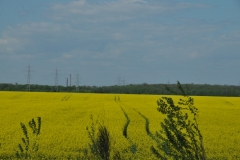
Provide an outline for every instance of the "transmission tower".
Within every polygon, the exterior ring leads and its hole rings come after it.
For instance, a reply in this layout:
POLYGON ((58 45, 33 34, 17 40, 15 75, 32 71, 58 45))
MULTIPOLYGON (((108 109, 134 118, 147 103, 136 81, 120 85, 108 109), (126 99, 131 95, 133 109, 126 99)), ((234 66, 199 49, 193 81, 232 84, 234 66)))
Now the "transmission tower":
POLYGON ((27 90, 30 91, 30 85, 31 71, 31 66, 29 64, 27 67, 27 90))
POLYGON ((125 82, 126 82, 124 78, 121 80, 123 86, 124 84, 125 86, 125 82))
POLYGON ((70 88, 71 86, 71 73, 70 75, 70 88))
POLYGON ((55 74, 55 91, 58 91, 58 69, 56 67, 55 74))
POLYGON ((121 84, 121 78, 122 77, 118 76, 116 82, 117 80, 117 85, 120 86, 121 84))
POLYGON ((76 91, 79 92, 79 86, 80 80, 79 76, 80 76, 78 73, 78 71, 76 75, 75 74, 76 80, 76 91))

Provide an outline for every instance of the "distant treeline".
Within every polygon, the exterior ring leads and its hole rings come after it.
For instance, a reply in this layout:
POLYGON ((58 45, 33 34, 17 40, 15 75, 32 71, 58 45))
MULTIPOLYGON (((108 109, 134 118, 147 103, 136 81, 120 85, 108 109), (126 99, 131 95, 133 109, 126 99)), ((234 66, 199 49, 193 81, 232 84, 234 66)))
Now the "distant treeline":
MULTIPOLYGON (((77 92, 86 93, 114 93, 135 94, 163 94, 170 95, 177 94, 179 93, 173 91, 178 91, 177 90, 177 85, 175 84, 150 84, 145 83, 141 84, 132 84, 119 86, 115 85, 113 86, 79 86, 79 91, 77 92), (170 91, 166 90, 165 86, 167 86, 174 92, 168 92, 170 91)), ((182 84, 187 92, 188 95, 211 96, 240 96, 240 86, 226 85, 219 85, 199 84, 182 84)), ((27 85, 19 84, 9 84, 3 83, 1 84, 0 85, 0 91, 27 91, 27 85)), ((56 90, 55 86, 43 85, 32 84, 30 87, 30 91, 39 92, 56 92, 56 90)), ((57 92, 76 92, 76 86, 67 86, 69 87, 62 86, 58 86, 58 88, 57 92)))

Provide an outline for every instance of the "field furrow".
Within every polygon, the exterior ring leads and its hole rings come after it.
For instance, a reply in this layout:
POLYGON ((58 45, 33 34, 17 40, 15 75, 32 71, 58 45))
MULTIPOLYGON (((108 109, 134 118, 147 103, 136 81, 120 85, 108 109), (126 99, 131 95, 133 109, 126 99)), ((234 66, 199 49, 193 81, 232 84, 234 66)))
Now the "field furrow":
POLYGON ((130 122, 127 128, 127 138, 129 142, 129 149, 135 157, 139 157, 141 159, 145 157, 149 157, 150 159, 154 159, 155 157, 149 153, 150 147, 153 142, 151 138, 148 135, 146 131, 146 119, 142 118, 142 117, 139 113, 135 111, 135 107, 138 107, 136 106, 130 106, 123 101, 121 101, 120 105, 128 116, 130 120, 130 122))

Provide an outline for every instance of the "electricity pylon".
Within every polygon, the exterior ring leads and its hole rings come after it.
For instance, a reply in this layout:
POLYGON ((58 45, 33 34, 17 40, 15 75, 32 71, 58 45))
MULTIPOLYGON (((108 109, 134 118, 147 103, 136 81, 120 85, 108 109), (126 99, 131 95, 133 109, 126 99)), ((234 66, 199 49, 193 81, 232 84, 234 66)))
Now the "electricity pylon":
POLYGON ((79 92, 79 86, 80 80, 79 76, 80 76, 78 73, 78 71, 76 75, 75 74, 76 80, 76 91, 79 92))
POLYGON ((56 67, 55 76, 55 91, 58 91, 58 69, 56 67))
POLYGON ((28 68, 27 71, 27 90, 30 91, 30 85, 31 71, 31 66, 29 65, 26 67, 28 68))

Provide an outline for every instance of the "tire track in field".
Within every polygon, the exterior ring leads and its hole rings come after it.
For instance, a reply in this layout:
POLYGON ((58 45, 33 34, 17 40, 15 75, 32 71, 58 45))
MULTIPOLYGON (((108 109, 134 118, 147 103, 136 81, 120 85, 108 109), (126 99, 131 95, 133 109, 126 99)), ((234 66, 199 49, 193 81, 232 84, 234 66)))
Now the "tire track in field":
MULTIPOLYGON (((151 132, 149 127, 150 123, 149 119, 144 115, 140 112, 138 111, 134 108, 133 110, 139 114, 145 121, 145 130, 147 134, 157 145, 161 144, 161 143, 158 137, 156 136, 158 135, 155 135, 151 132)), ((152 152, 150 153, 154 152, 155 153, 154 151, 156 150, 153 146, 152 144, 150 147, 152 152)))
POLYGON ((128 138, 127 131, 128 127, 130 123, 130 119, 128 115, 123 109, 120 105, 119 106, 121 109, 126 119, 126 122, 123 128, 123 136, 126 138, 128 138))
POLYGON ((127 134, 128 127, 130 123, 131 120, 130 119, 128 115, 125 110, 124 110, 120 104, 121 101, 119 96, 115 96, 114 99, 114 101, 118 104, 124 115, 126 119, 126 123, 124 124, 122 133, 125 138, 128 139, 129 139, 128 136, 128 132, 127 134))
POLYGON ((150 140, 149 135, 152 135, 151 131, 150 133, 149 125, 150 123, 148 119, 143 114, 139 114, 133 107, 128 105, 121 101, 122 102, 118 103, 120 108, 121 108, 126 118, 126 122, 124 126, 123 133, 123 135, 126 134, 126 136, 125 138, 129 141, 130 147, 129 145, 128 150, 133 154, 138 154, 139 157, 143 156, 143 157, 147 156, 147 154, 148 150, 146 148, 150 147, 149 145, 144 143, 146 140, 146 142, 150 140), (146 130, 147 133, 148 131, 147 136, 144 131, 141 130, 146 130), (145 117, 144 119, 142 118, 145 117))
MULTIPOLYGON (((147 134, 147 136, 148 136, 153 140, 158 143, 160 143, 160 142, 154 134, 150 131, 150 126, 149 128, 150 123, 149 119, 144 115, 140 112, 134 108, 133 109, 140 117, 144 119, 145 123, 145 130, 147 134)), ((116 103, 118 103, 126 119, 126 122, 123 128, 123 136, 132 142, 128 136, 128 131, 127 133, 128 127, 129 125, 131 120, 130 119, 127 113, 126 112, 118 102, 119 102, 121 101, 117 101, 115 98, 116 103)), ((122 102, 120 103, 124 104, 126 107, 127 105, 122 102)))
MULTIPOLYGON (((129 114, 125 111, 127 110, 124 110, 122 106, 119 104, 120 107, 124 114, 126 118, 126 125, 125 123, 123 133, 127 132, 126 133, 127 136, 125 137, 129 139, 128 132, 127 133, 128 129, 129 125, 130 125, 130 121, 131 122, 133 123, 131 123, 133 126, 134 124, 133 125, 134 121, 135 120, 131 121, 130 117, 129 119, 129 114)), ((126 104, 122 102, 121 103, 122 105, 127 107, 129 110, 130 113, 131 111, 131 110, 135 110, 130 106, 129 106, 126 104)), ((134 112, 133 112, 130 114, 134 114, 134 112)))
POLYGON ((138 145, 131 140, 128 135, 128 128, 131 121, 127 113, 126 112, 118 102, 120 108, 121 108, 122 111, 126 119, 126 123, 124 125, 123 129, 123 133, 122 133, 125 138, 129 141, 130 145, 128 148, 131 153, 134 154, 136 153, 138 149, 138 145))
POLYGON ((62 101, 68 101, 68 99, 73 95, 71 94, 69 95, 67 95, 62 98, 62 101))
POLYGON ((13 99, 17 99, 23 96, 25 94, 18 94, 14 96, 9 99, 15 100, 13 99))
POLYGON ((152 135, 152 134, 149 128, 149 123, 150 125, 149 119, 140 112, 135 109, 132 109, 139 114, 145 121, 145 128, 147 135, 152 135))
POLYGON ((139 114, 145 121, 145 130, 148 136, 153 140, 158 143, 160 143, 160 142, 156 137, 150 130, 149 126, 150 122, 148 118, 140 112, 135 109, 132 109, 139 114))

